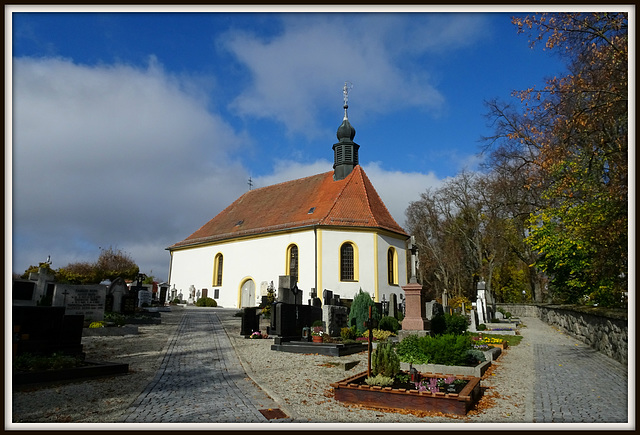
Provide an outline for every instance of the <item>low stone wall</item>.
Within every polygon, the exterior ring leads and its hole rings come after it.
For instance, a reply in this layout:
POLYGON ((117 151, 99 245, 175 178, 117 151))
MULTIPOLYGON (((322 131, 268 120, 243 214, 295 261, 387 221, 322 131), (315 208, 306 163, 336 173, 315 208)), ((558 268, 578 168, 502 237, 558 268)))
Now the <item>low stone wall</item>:
POLYGON ((567 305, 521 304, 497 304, 497 306, 517 317, 538 317, 546 323, 560 328, 568 334, 608 356, 624 364, 628 364, 628 316, 625 310, 610 310, 592 307, 583 307, 567 305))

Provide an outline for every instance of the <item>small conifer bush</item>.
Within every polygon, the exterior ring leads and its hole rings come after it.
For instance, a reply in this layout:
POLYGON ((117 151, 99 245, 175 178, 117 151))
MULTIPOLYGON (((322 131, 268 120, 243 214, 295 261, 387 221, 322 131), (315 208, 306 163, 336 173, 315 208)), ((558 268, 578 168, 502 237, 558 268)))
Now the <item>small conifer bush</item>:
POLYGON ((400 370, 400 362, 399 358, 390 342, 385 343, 380 343, 377 348, 372 354, 372 373, 379 374, 393 379, 400 370))

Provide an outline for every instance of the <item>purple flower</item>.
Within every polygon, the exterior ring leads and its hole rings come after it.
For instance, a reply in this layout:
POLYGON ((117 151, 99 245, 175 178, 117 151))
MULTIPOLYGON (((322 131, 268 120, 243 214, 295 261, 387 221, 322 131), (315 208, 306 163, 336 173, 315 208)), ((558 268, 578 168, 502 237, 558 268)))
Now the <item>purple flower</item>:
POLYGON ((437 385, 438 379, 436 378, 430 378, 429 381, 428 389, 433 393, 440 391, 437 385))

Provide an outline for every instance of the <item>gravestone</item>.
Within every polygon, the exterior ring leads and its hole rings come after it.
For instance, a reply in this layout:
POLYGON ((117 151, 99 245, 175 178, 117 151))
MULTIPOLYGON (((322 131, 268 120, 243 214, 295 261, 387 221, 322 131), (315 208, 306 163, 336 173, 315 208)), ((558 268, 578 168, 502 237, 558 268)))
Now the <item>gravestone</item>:
POLYGON ((54 282, 54 275, 47 269, 43 267, 39 267, 38 273, 31 272, 29 275, 29 280, 36 281, 36 285, 35 289, 34 300, 38 303, 46 303, 46 300, 53 297, 53 290, 52 285, 54 282))
POLYGON ((178 297, 177 288, 176 290, 175 284, 174 284, 170 291, 170 302, 171 302, 178 297))
POLYGON ((250 336, 254 332, 259 330, 259 320, 258 309, 255 307, 247 307, 243 309, 241 321, 241 330, 240 334, 244 336, 250 336))
POLYGON ((47 355, 57 352, 61 352, 71 355, 82 355, 82 345, 83 315, 65 315, 65 307, 21 306, 14 306, 12 312, 12 320, 14 335, 14 356, 20 355, 24 353, 47 355))
POLYGON ((138 307, 142 307, 144 306, 149 307, 151 306, 152 298, 152 294, 150 291, 146 290, 141 290, 139 291, 138 292, 138 307))
MULTIPOLYGON (((167 283, 164 283, 160 284, 160 300, 159 298, 160 305, 164 306, 167 301, 167 295, 169 287, 167 283)), ((204 289, 202 294, 205 294, 207 290, 208 289, 204 289)))
POLYGON ((187 301, 188 304, 193 304, 195 301, 195 294, 196 290, 194 285, 191 285, 189 289, 189 295, 187 301))
POLYGON ((28 280, 13 280, 13 288, 12 299, 13 305, 36 306, 36 301, 34 297, 36 289, 36 282, 28 280))
POLYGON ((392 317, 397 318, 398 310, 397 296, 394 292, 390 294, 389 306, 388 311, 389 311, 388 315, 392 317))
POLYGON ((315 297, 310 300, 310 304, 311 306, 321 308, 322 306, 322 302, 319 298, 315 297))
POLYGON ((477 332, 478 320, 476 310, 472 309, 471 308, 469 318, 470 316, 470 324, 468 330, 471 332, 477 332))
POLYGON ((307 305, 289 304, 281 302, 275 302, 272 306, 272 311, 269 334, 284 337, 288 340, 291 339, 299 339, 302 335, 302 328, 310 326, 315 320, 322 320, 322 309, 317 307, 307 305))
POLYGON ((450 309, 448 301, 448 293, 446 289, 443 291, 442 298, 442 306, 445 313, 449 313, 450 309))
POLYGON ((477 283, 477 294, 476 307, 478 318, 480 324, 488 323, 489 321, 488 313, 487 308, 486 293, 485 295, 486 288, 486 284, 483 280, 477 283))
POLYGON ((107 292, 105 298, 105 312, 113 312, 113 309, 114 299, 113 295, 109 294, 107 289, 107 292))
POLYGON ((104 285, 78 285, 56 284, 54 290, 52 306, 65 308, 65 315, 83 315, 85 322, 91 322, 104 320, 106 289, 104 285))
POLYGON ((340 337, 341 329, 348 326, 348 311, 347 307, 335 305, 324 305, 322 308, 322 319, 327 328, 326 332, 332 337, 340 337))
POLYGON ((121 311, 119 311, 123 314, 131 314, 135 313, 136 305, 136 301, 137 299, 135 295, 131 294, 125 294, 121 299, 121 311))
POLYGON ((333 292, 330 290, 325 289, 324 291, 323 289, 323 304, 326 305, 331 305, 334 299, 333 298, 333 292))
POLYGON ((123 278, 118 277, 110 284, 107 293, 112 296, 113 302, 112 311, 118 313, 122 313, 122 298, 128 293, 128 289, 126 284, 123 278))
POLYGON ((422 285, 415 283, 410 283, 402 287, 405 293, 406 313, 402 323, 402 331, 426 331, 429 327, 429 320, 427 320, 425 316, 426 310, 426 293, 422 285))
POLYGON ((296 281, 296 277, 287 275, 283 276, 279 276, 279 285, 277 295, 277 301, 287 304, 302 305, 302 292, 297 286, 296 281))
POLYGON ((426 302, 425 309, 425 315, 427 320, 431 320, 435 317, 439 315, 443 315, 444 313, 443 306, 433 299, 432 301, 426 302))

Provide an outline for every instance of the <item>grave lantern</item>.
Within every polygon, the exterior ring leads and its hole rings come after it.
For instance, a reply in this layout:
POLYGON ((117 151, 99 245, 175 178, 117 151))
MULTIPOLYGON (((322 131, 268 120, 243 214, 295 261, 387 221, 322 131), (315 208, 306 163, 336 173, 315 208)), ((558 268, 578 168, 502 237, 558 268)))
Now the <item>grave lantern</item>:
POLYGON ((418 371, 411 365, 409 371, 411 382, 419 382, 420 380, 420 376, 418 371))

